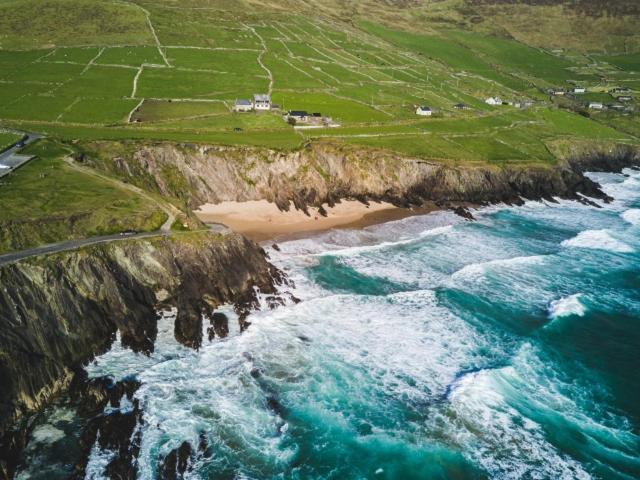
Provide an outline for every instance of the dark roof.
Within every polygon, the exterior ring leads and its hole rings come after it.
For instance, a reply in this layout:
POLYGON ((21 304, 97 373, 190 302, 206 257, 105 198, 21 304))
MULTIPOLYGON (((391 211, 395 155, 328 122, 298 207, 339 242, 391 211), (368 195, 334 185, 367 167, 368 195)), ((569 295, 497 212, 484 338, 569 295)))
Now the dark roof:
POLYGON ((454 105, 454 108, 458 108, 458 109, 462 108, 466 108, 466 105, 462 103, 459 103, 454 105))
POLYGON ((250 100, 242 99, 238 99, 237 101, 236 99, 235 105, 243 105, 248 106, 252 105, 252 102, 250 100))
POLYGON ((321 117, 322 115, 322 114, 318 112, 315 112, 311 115, 314 117, 321 117))
POLYGON ((308 113, 305 111, 298 111, 292 110, 288 112, 289 117, 290 116, 297 117, 303 117, 308 116, 308 113))

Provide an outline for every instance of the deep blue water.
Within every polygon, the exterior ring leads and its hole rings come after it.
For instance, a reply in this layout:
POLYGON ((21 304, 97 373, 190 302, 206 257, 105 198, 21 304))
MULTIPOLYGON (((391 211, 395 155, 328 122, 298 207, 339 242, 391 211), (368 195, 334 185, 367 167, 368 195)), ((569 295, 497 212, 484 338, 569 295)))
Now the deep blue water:
MULTIPOLYGON (((162 320, 157 351, 149 358, 116 347, 88 368, 90 375, 135 375, 144 383, 137 394, 146 412, 139 478, 153 479, 158 457, 187 440, 197 445, 199 432, 206 432, 213 455, 197 459, 188 478, 289 479, 463 479, 471 478, 538 479, 640 479, 640 172, 594 176, 616 200, 600 209, 567 201, 554 204, 531 202, 520 208, 496 207, 477 212, 477 222, 466 222, 446 212, 414 217, 357 231, 334 231, 309 239, 281 243, 281 252, 270 251, 273 260, 293 277, 301 303, 253 315, 253 325, 241 335, 234 324, 229 338, 208 343, 197 353, 173 341, 171 314, 162 320)), ((32 444, 34 459, 63 440, 60 418, 35 430, 42 440, 32 444)), ((89 478, 100 478, 109 452, 93 451, 89 478)))

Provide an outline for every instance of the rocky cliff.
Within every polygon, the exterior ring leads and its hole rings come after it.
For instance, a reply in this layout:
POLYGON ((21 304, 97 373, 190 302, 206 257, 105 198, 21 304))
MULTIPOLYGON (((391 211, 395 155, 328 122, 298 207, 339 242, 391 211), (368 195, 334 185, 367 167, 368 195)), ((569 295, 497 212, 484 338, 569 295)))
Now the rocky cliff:
POLYGON ((444 205, 467 202, 483 204, 499 202, 518 203, 524 199, 537 199, 554 197, 579 198, 579 194, 595 198, 605 197, 598 187, 582 174, 587 169, 615 170, 640 163, 638 150, 625 146, 572 152, 554 165, 457 165, 404 157, 391 152, 329 143, 315 143, 295 152, 282 152, 260 149, 166 144, 139 144, 126 146, 102 142, 88 146, 85 161, 168 196, 181 198, 190 209, 205 203, 267 199, 286 211, 292 205, 306 211, 308 206, 332 205, 342 199, 383 200, 401 206, 421 205, 425 202, 437 202, 444 205))
POLYGON ((242 319, 256 304, 256 290, 273 295, 277 284, 284 281, 279 271, 268 262, 262 248, 238 235, 219 236, 207 233, 193 233, 145 240, 130 240, 32 259, 0 267, 0 383, 2 390, 0 401, 0 478, 8 478, 27 431, 29 416, 47 404, 55 396, 69 387, 79 366, 108 349, 119 329, 122 343, 137 351, 148 352, 153 351, 157 328, 157 310, 171 305, 178 310, 175 327, 176 338, 186 345, 196 348, 202 343, 202 315, 213 321, 215 307, 232 302, 242 319))

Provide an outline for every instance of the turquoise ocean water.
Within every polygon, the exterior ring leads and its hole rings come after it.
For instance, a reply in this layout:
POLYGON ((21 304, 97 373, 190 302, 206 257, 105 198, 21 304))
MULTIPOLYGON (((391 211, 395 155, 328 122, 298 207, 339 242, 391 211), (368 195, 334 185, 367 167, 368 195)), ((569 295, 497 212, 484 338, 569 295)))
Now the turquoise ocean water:
MULTIPOLYGON (((640 476, 640 171, 627 171, 623 174, 592 174, 616 200, 600 209, 565 200, 555 204, 531 202, 522 207, 493 207, 477 212, 477 222, 466 222, 445 211, 354 231, 334 231, 312 238, 281 243, 281 252, 269 251, 273 261, 292 277, 302 303, 252 315, 252 326, 240 335, 230 308, 231 332, 227 339, 216 339, 197 352, 178 345, 172 337, 172 315, 164 316, 155 353, 148 358, 115 347, 87 368, 90 375, 137 376, 143 383, 137 394, 146 413, 139 467, 140 479, 154 479, 158 458, 188 439, 195 446, 202 431, 210 446, 208 455, 196 459, 187 478, 200 479, 633 479, 640 476)), ((65 422, 73 423, 73 413, 58 411, 36 430, 31 446, 34 467, 23 472, 21 478, 42 478, 43 454, 64 440, 65 422)), ((101 479, 110 453, 93 449, 87 478, 101 479)))

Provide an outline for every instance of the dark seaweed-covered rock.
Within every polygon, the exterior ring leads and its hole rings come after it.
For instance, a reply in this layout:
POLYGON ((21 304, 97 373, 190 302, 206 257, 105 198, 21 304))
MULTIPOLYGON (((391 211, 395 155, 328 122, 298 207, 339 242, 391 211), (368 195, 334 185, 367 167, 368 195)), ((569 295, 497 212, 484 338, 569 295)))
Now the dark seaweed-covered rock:
POLYGON ((185 473, 189 467, 193 453, 193 450, 189 442, 185 441, 179 447, 169 452, 164 458, 160 460, 158 467, 158 478, 161 480, 179 480, 183 478, 185 473))

